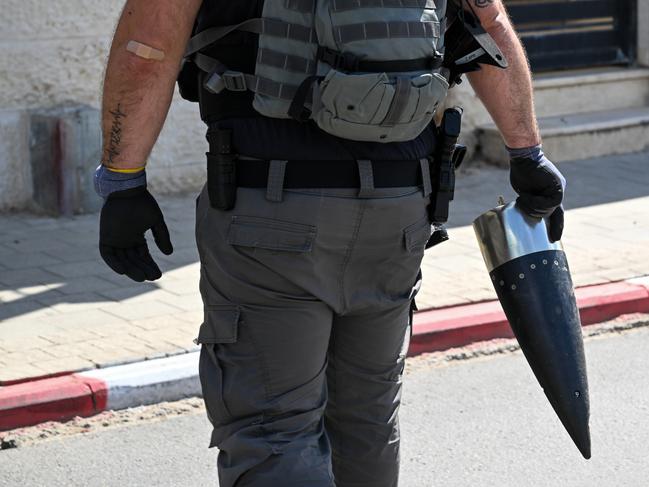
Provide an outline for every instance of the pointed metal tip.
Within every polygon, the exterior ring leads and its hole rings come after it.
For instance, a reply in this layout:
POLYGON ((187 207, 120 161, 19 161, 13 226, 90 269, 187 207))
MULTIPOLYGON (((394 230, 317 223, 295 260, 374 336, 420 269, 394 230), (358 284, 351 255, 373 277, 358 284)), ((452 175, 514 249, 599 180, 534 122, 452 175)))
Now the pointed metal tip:
POLYGON ((561 411, 554 408, 565 427, 567 432, 582 455, 587 460, 591 458, 591 440, 588 415, 588 411, 582 408, 573 409, 569 412, 566 410, 561 411))
POLYGON ((587 460, 591 459, 591 443, 590 434, 588 426, 587 426, 581 430, 579 435, 571 435, 575 444, 584 458, 587 460))

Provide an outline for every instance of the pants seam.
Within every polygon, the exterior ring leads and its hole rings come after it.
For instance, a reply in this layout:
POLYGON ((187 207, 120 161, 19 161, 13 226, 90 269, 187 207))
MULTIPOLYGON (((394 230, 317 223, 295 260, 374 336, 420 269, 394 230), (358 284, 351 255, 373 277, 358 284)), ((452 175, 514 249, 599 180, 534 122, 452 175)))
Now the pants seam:
POLYGON ((355 224, 350 242, 345 255, 341 269, 339 284, 341 294, 340 303, 340 314, 343 314, 345 310, 345 276, 346 270, 351 259, 352 254, 359 235, 365 208, 367 203, 363 200, 360 200, 359 209, 357 215, 355 224))

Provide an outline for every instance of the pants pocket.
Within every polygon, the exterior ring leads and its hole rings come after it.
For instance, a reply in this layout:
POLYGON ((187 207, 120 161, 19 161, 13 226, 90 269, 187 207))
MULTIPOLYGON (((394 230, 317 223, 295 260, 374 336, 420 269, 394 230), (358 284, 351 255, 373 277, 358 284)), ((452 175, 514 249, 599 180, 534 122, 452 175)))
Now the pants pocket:
POLYGON ((232 245, 281 252, 302 253, 311 252, 316 235, 316 227, 311 225, 260 217, 244 216, 232 216, 227 238, 228 243, 232 245))
POLYGON ((432 234, 432 227, 427 216, 425 218, 405 228, 403 232, 404 238, 404 244, 407 251, 414 254, 423 254, 425 250, 425 247, 432 234))
POLYGON ((199 364, 199 374, 208 417, 214 428, 210 447, 216 445, 221 441, 218 437, 219 425, 227 424, 233 417, 225 400, 225 386, 223 362, 222 358, 224 345, 236 343, 238 338, 238 330, 240 315, 239 307, 226 305, 214 306, 207 305, 205 309, 205 319, 200 328, 199 335, 195 342, 201 345, 199 364))

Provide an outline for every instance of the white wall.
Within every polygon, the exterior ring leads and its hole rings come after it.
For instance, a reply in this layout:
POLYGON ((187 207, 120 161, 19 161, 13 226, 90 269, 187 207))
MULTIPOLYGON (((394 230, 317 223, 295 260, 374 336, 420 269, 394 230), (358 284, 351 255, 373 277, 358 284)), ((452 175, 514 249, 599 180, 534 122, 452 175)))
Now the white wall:
MULTIPOLYGON (((42 0, 1 0, 0 15, 0 133, 0 180, 4 180, 19 167, 29 163, 23 142, 26 128, 23 114, 32 109, 46 108, 65 103, 86 104, 99 108, 101 84, 110 41, 124 0, 67 0, 58 2, 42 0), (13 129, 6 128, 13 123, 13 129)), ((170 191, 182 186, 169 176, 182 173, 184 185, 202 180, 206 144, 204 140, 204 126, 199 118, 197 105, 186 102, 176 96, 161 138, 154 150, 150 162, 150 179, 153 185, 170 191)), ((5 183, 0 188, 0 208, 11 206, 24 194, 29 193, 23 176, 8 189, 5 183)))

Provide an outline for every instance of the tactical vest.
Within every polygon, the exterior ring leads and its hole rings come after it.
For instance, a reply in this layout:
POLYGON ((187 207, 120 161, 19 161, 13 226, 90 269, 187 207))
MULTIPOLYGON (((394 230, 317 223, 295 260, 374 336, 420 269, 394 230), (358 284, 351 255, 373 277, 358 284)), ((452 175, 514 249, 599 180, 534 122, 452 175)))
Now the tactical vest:
POLYGON ((205 9, 199 17, 195 33, 188 45, 183 76, 199 80, 200 86, 184 82, 184 97, 200 100, 204 120, 212 115, 210 107, 231 109, 239 115, 255 112, 267 117, 315 122, 322 130, 335 136, 357 141, 394 142, 413 140, 428 126, 449 88, 448 71, 443 67, 446 0, 268 0, 248 3, 247 16, 237 18, 232 25, 205 25, 205 9))

